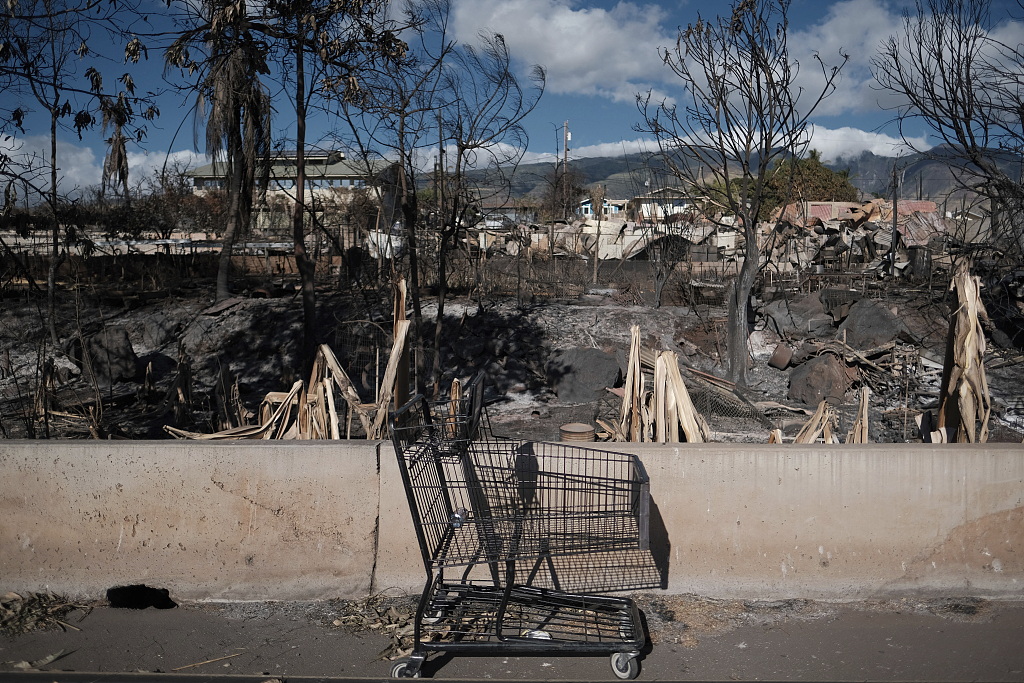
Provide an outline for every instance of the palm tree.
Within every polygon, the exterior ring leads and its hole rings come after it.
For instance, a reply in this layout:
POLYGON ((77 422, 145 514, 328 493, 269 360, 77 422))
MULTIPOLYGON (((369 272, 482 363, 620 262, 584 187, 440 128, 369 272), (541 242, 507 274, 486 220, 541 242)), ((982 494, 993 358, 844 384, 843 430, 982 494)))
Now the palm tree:
POLYGON ((229 207, 220 256, 215 300, 220 301, 231 295, 228 285, 232 250, 236 237, 247 232, 251 219, 253 200, 257 184, 261 193, 265 191, 269 172, 272 109, 270 97, 260 81, 260 74, 270 74, 265 60, 268 48, 246 29, 245 5, 219 0, 206 0, 201 7, 200 20, 194 28, 182 34, 165 53, 166 64, 202 74, 196 86, 195 123, 197 140, 205 126, 205 150, 218 164, 222 159, 226 167, 229 207), (206 57, 200 62, 189 58, 189 46, 204 49, 206 57))

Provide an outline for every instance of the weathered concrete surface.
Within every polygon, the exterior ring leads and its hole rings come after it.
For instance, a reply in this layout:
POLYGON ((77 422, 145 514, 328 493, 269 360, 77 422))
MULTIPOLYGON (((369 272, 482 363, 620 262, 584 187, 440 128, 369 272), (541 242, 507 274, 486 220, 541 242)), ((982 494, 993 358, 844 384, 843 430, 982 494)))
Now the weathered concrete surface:
MULTIPOLYGON (((393 451, 387 442, 0 442, 0 568, 3 590, 50 590, 95 597, 111 586, 138 582, 168 588, 177 599, 313 599, 385 590, 420 591, 426 578, 393 451)), ((892 596, 968 595, 1024 600, 1024 448, 1018 445, 915 445, 819 446, 723 444, 666 446, 602 444, 607 449, 639 453, 650 475, 653 504, 652 534, 669 592, 766 599, 790 597, 847 600, 892 596)))
POLYGON ((1024 525, 1020 524, 1024 501, 1024 449, 1016 445, 940 446, 872 444, 861 447, 783 446, 710 446, 666 448, 659 458, 643 457, 651 479, 651 493, 671 538, 669 592, 773 598, 798 597, 849 599, 903 595, 972 595, 1024 599, 1024 525))
POLYGON ((0 574, 4 590, 50 590, 80 596, 102 597, 108 587, 138 583, 167 588, 176 599, 291 599, 359 595, 368 592, 374 559, 378 495, 376 447, 342 442, 241 442, 214 444, 200 442, 0 441, 0 574))

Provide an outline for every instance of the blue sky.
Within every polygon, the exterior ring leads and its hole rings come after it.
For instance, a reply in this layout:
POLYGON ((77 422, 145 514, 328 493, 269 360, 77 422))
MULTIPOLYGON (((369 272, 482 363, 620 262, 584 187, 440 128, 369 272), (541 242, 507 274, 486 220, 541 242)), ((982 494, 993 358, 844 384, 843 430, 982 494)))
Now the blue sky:
MULTIPOLYGON (((547 91, 536 109, 525 122, 530 141, 525 161, 551 160, 561 143, 563 121, 568 120, 572 137, 570 157, 609 156, 651 148, 651 142, 633 131, 640 118, 635 103, 636 93, 651 91, 658 97, 677 97, 681 85, 658 55, 658 47, 674 45, 679 28, 697 20, 698 12, 707 18, 728 10, 727 3, 667 0, 657 3, 581 0, 453 0, 452 30, 460 42, 474 42, 481 28, 502 33, 522 75, 534 63, 546 67, 547 91)), ((867 151, 886 156, 899 152, 897 132, 888 122, 892 114, 880 108, 895 103, 873 88, 870 61, 882 40, 898 29, 902 13, 909 3, 880 0, 840 0, 832 3, 794 0, 790 12, 789 50, 802 66, 800 82, 813 92, 822 75, 815 71, 815 52, 827 63, 837 63, 841 51, 851 55, 835 93, 820 106, 814 118, 812 144, 827 161, 867 151)), ((160 103, 161 116, 144 144, 129 150, 134 178, 163 163, 166 156, 206 162, 192 150, 191 122, 186 121, 172 146, 172 138, 188 112, 177 99, 167 98, 160 103)), ((65 134, 61 143, 63 187, 98 185, 104 149, 98 128, 79 141, 74 134, 65 134)), ((1012 8, 1023 14, 1014 1, 994 0, 992 16, 1003 23, 996 29, 1002 39, 1013 44, 1024 42, 1024 25, 1002 20, 1012 8)), ((162 51, 152 50, 135 81, 146 90, 160 85, 162 51)), ((22 150, 45 149, 45 126, 31 120, 25 134, 6 144, 22 145, 22 150)), ((283 120, 288 120, 288 101, 277 102, 283 120)), ((926 146, 928 142, 923 131, 908 131, 926 146)), ((162 2, 151 0, 157 13, 162 2)))

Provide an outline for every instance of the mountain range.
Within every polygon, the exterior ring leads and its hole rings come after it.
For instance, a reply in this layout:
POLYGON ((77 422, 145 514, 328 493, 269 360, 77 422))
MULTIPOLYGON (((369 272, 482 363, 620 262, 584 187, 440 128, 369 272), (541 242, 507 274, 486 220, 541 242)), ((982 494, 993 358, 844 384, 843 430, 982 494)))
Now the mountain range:
MULTIPOLYGON (((851 183, 860 190, 866 201, 877 195, 891 198, 894 164, 900 169, 899 198, 933 200, 942 208, 944 203, 950 212, 959 205, 964 193, 957 185, 949 164, 934 158, 934 153, 928 156, 917 154, 897 158, 881 156, 866 151, 858 155, 823 162, 834 171, 849 170, 851 183)), ((594 157, 569 160, 569 168, 582 176, 586 185, 600 184, 606 187, 606 196, 610 199, 627 199, 655 188, 660 174, 648 164, 648 158, 640 153, 615 157, 594 157)), ((520 164, 513 178, 512 196, 543 196, 554 171, 554 163, 520 164)), ((1015 162, 1006 158, 1003 165, 1008 167, 1015 162)))

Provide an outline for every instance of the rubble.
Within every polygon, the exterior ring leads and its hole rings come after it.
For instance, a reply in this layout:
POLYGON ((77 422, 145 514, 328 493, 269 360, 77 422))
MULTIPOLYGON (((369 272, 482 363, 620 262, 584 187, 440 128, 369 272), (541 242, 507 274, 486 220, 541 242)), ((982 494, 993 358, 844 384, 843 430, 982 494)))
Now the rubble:
POLYGON ((763 316, 769 320, 770 328, 784 339, 800 339, 825 337, 834 331, 833 318, 827 313, 818 293, 806 295, 798 295, 791 298, 772 301, 765 304, 762 309, 763 316))
MULTIPOLYGON (((487 376, 489 410, 503 426, 522 436, 555 439, 560 424, 604 420, 609 439, 621 421, 622 399, 603 390, 619 377, 598 380, 577 399, 548 370, 569 349, 600 357, 610 372, 627 373, 631 326, 642 328, 641 357, 652 384, 658 359, 671 352, 696 414, 706 419, 708 438, 764 442, 766 430, 794 434, 795 418, 827 397, 836 412, 833 436, 849 436, 857 419, 868 417, 872 439, 919 439, 916 418, 939 406, 945 336, 953 309, 943 290, 950 259, 927 233, 937 225, 929 213, 900 214, 896 258, 901 280, 892 280, 885 257, 892 240, 891 212, 882 201, 858 213, 853 206, 763 235, 762 253, 790 264, 765 270, 765 282, 755 292, 749 387, 738 389, 722 378, 726 320, 722 297, 740 247, 697 224, 685 227, 706 246, 714 242, 718 263, 691 262, 707 249, 693 249, 665 291, 671 306, 652 309, 647 265, 622 261, 607 269, 600 288, 573 281, 545 283, 534 298, 479 293, 449 300, 440 327, 440 387, 483 370, 487 376), (914 258, 922 249, 932 256, 927 280, 914 258), (870 389, 868 412, 859 399, 864 386, 870 389), (827 378, 811 372, 819 365, 833 370, 827 378)), ((111 309, 81 311, 82 319, 101 320, 115 335, 120 327, 146 374, 114 379, 104 392, 95 392, 80 369, 58 357, 52 366, 33 369, 38 350, 18 347, 15 336, 43 338, 34 319, 0 348, 5 433, 35 438, 43 433, 82 438, 160 438, 165 424, 188 438, 357 437, 380 432, 381 396, 391 384, 388 368, 393 332, 390 308, 359 291, 324 293, 317 302, 324 336, 339 373, 324 358, 315 377, 293 376, 302 327, 301 308, 287 298, 232 298, 213 307, 198 290, 111 309), (32 402, 47 421, 30 419, 32 402)), ((999 317, 981 321, 976 337, 995 341, 971 352, 991 383, 989 417, 1000 421, 1003 439, 1014 438, 1009 425, 1024 423, 1018 389, 1023 371, 1014 320, 1024 319, 1024 277, 992 267, 979 281, 979 294, 999 317)), ((590 269, 585 260, 550 260, 544 250, 544 277, 590 269)), ((436 306, 424 297, 422 326, 414 335, 433 341, 436 306)), ((413 374, 433 362, 411 341, 413 374)), ((561 240, 576 234, 584 244, 590 233, 569 226, 557 232, 561 240)), ((25 306, 21 316, 38 316, 37 308, 25 306)), ((586 360, 573 365, 594 371, 596 364, 586 360)), ((113 299, 97 294, 98 306, 113 299)))

